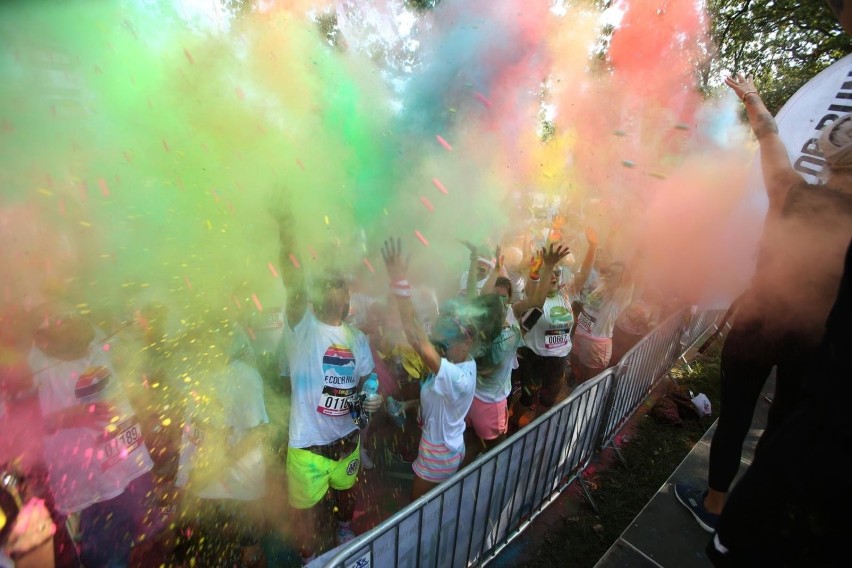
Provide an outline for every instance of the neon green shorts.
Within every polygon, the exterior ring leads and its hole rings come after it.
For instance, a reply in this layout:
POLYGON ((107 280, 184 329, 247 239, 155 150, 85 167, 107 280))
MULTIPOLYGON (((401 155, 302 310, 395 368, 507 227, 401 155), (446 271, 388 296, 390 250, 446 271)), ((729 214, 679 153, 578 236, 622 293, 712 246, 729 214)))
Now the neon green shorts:
POLYGON ((330 488, 336 490, 344 490, 351 489, 355 484, 360 463, 360 439, 356 449, 345 458, 335 461, 300 448, 288 447, 287 466, 289 503, 297 509, 308 509, 317 504, 325 495, 330 488))

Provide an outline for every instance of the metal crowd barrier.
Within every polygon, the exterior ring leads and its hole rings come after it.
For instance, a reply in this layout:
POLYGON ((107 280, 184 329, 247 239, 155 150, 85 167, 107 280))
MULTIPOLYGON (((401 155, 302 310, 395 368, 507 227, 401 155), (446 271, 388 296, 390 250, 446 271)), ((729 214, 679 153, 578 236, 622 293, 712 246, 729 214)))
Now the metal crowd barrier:
POLYGON ((623 460, 614 439, 630 418, 678 359, 711 328, 715 329, 716 323, 726 310, 706 310, 699 312, 692 308, 685 308, 673 314, 626 353, 616 367, 616 378, 604 428, 602 432, 602 447, 612 446, 618 455, 623 460))
POLYGON ((573 482, 577 480, 593 507, 594 502, 581 477, 600 446, 598 441, 610 442, 617 431, 647 395, 649 390, 680 356, 681 337, 701 337, 700 326, 716 320, 699 314, 687 321, 683 310, 666 320, 628 352, 617 367, 608 369, 582 385, 546 413, 456 474, 447 481, 340 549, 325 565, 335 568, 402 567, 432 568, 482 566, 492 559, 516 537, 573 482))
POLYGON ((727 310, 719 309, 714 310, 704 310, 700 312, 695 312, 689 311, 692 315, 691 320, 687 325, 680 343, 685 351, 694 344, 711 328, 718 329, 718 325, 727 310))

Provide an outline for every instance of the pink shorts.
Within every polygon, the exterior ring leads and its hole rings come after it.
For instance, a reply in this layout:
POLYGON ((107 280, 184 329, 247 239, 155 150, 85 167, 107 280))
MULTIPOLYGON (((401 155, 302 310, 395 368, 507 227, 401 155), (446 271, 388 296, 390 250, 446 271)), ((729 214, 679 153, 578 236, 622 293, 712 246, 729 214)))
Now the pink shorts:
POLYGON ((612 338, 600 338, 588 335, 578 331, 574 337, 572 353, 582 365, 595 369, 603 369, 609 366, 612 353, 612 338))
POLYGON ((503 401, 491 403, 482 401, 474 396, 472 405, 466 417, 466 425, 472 426, 477 435, 483 440, 492 440, 507 432, 508 428, 508 412, 507 401, 503 401))

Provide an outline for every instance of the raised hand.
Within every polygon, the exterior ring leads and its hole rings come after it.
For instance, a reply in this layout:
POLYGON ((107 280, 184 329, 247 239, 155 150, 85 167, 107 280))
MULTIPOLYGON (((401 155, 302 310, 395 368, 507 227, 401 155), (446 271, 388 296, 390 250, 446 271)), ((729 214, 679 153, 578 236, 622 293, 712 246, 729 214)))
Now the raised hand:
POLYGON ((542 249, 543 264, 550 267, 554 266, 561 260, 570 253, 569 247, 556 243, 551 243, 549 246, 549 250, 542 249))
POLYGON ((598 236, 594 228, 588 226, 585 230, 586 240, 587 238, 587 243, 591 246, 597 247, 598 243, 598 236))
POLYGON ((408 259, 402 257, 402 252, 401 241, 399 238, 391 239, 386 240, 382 248, 382 256, 391 282, 398 282, 406 279, 408 264, 408 259))
POLYGON ((545 249, 542 248, 531 258, 530 263, 530 277, 534 280, 538 279, 540 270, 544 262, 545 249))
POLYGON ((459 242, 469 249, 471 255, 478 255, 478 251, 477 246, 470 242, 471 241, 463 240, 459 239, 459 242))
POLYGON ((738 98, 743 99, 746 94, 753 93, 757 93, 757 90, 754 84, 752 77, 745 77, 742 73, 738 73, 734 76, 729 76, 724 79, 725 83, 734 91, 738 98))

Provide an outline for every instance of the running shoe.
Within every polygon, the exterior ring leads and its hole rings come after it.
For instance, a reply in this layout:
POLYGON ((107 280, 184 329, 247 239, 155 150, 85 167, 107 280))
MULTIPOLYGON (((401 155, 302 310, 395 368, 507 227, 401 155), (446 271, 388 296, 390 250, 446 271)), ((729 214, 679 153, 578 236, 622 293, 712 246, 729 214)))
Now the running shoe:
POLYGON ((704 505, 704 499, 707 495, 707 491, 703 491, 683 482, 677 482, 674 487, 674 492, 675 496, 680 503, 688 509, 702 529, 709 533, 714 533, 719 517, 719 515, 708 512, 704 505))
POLYGON ((338 522, 337 537, 338 545, 342 545, 355 539, 356 536, 350 522, 338 522))

